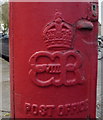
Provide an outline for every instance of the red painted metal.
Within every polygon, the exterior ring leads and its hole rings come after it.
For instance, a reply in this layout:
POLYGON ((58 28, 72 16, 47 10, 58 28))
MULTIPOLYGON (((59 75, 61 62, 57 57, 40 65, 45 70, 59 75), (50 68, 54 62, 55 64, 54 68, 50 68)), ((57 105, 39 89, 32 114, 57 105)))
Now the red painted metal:
POLYGON ((72 2, 61 3, 61 2, 56 3, 50 2, 35 2, 33 3, 10 3, 10 49, 11 71, 11 104, 12 117, 17 118, 89 118, 95 118, 96 114, 96 92, 97 70, 97 50, 98 18, 97 3, 90 3, 86 2, 82 3, 76 2, 72 3, 72 2))

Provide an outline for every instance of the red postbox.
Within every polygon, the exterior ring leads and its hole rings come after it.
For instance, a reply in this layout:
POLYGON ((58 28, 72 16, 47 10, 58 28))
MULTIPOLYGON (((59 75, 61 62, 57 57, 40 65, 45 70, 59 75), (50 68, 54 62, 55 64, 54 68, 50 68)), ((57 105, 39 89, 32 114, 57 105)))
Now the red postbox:
POLYGON ((26 3, 11 2, 10 5, 10 49, 11 71, 11 104, 12 117, 17 118, 95 118, 96 114, 96 92, 97 70, 97 46, 98 24, 98 7, 96 2, 36 2, 26 3))

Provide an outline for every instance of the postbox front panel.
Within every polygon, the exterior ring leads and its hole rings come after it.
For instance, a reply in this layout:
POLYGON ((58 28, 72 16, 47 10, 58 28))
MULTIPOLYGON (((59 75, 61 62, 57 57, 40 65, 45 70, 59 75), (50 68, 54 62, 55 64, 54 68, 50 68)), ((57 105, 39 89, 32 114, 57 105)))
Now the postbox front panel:
POLYGON ((95 118, 96 98, 96 92, 97 52, 97 26, 98 12, 97 3, 72 3, 68 2, 64 3, 58 2, 36 2, 32 3, 11 3, 10 7, 11 11, 10 15, 11 21, 10 25, 11 29, 10 30, 11 62, 11 70, 12 96, 12 116, 16 118, 89 118, 95 118))

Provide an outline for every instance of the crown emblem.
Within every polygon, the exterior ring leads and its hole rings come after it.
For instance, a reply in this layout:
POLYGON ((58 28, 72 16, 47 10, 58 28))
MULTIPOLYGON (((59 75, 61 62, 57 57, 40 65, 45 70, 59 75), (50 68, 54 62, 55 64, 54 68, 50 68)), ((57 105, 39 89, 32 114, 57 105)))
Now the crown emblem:
POLYGON ((61 16, 61 13, 57 12, 56 12, 54 21, 48 24, 44 30, 43 33, 43 37, 45 41, 45 43, 47 47, 47 49, 49 49, 60 50, 60 49, 64 50, 72 48, 73 36, 73 29, 72 25, 69 24, 65 22, 61 16))

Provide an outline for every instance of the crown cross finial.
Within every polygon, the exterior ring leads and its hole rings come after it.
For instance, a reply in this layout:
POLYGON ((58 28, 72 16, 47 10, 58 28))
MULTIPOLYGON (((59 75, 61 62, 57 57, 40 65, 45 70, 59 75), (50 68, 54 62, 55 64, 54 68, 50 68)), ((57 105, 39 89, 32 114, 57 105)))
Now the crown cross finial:
POLYGON ((62 20, 61 13, 57 12, 56 11, 55 18, 55 26, 57 30, 57 31, 61 31, 62 29, 62 20))
POLYGON ((59 12, 56 12, 55 15, 55 19, 59 18, 63 18, 60 16, 63 15, 59 12))

